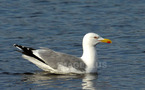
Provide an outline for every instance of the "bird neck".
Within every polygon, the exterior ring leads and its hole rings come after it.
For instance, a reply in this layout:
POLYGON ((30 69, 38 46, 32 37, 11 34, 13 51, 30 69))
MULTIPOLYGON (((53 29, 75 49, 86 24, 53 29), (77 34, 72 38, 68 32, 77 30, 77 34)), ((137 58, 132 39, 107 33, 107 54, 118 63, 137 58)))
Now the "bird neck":
POLYGON ((91 46, 87 45, 89 46, 83 46, 83 54, 81 58, 85 63, 88 67, 89 68, 94 68, 96 63, 96 59, 97 61, 96 56, 97 54, 95 46, 91 46))

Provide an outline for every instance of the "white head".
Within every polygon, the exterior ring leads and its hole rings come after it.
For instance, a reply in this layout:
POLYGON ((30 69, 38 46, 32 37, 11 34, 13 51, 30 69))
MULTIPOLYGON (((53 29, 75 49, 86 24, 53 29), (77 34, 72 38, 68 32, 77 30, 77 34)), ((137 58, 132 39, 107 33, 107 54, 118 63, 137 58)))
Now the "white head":
POLYGON ((84 36, 83 41, 83 45, 88 46, 95 46, 99 43, 101 42, 108 43, 112 43, 112 41, 108 39, 105 39, 99 36, 98 34, 94 33, 88 33, 84 36))
POLYGON ((97 53, 95 47, 98 43, 102 42, 107 43, 111 43, 111 40, 107 39, 105 39, 99 36, 98 34, 94 33, 88 33, 84 36, 83 41, 83 54, 81 58, 85 63, 87 65, 86 72, 96 72, 97 70, 96 61, 97 63, 97 55, 96 57, 97 53))

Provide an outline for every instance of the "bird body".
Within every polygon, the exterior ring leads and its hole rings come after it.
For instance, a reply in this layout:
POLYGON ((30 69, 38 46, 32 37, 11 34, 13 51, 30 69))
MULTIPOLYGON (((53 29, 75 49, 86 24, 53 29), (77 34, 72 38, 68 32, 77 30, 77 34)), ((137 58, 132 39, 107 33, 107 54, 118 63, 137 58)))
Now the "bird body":
POLYGON ((26 47, 19 45, 15 44, 13 45, 22 51, 19 52, 23 53, 23 58, 24 58, 35 64, 37 66, 45 71, 48 71, 52 73, 66 74, 69 73, 96 73, 97 71, 97 54, 96 47, 95 47, 98 43, 102 42, 107 43, 111 43, 112 41, 108 39, 105 39, 99 36, 98 34, 94 33, 87 33, 84 37, 82 42, 83 52, 82 57, 76 57, 72 55, 62 53, 54 51, 50 49, 46 48, 35 49, 27 47, 26 47))

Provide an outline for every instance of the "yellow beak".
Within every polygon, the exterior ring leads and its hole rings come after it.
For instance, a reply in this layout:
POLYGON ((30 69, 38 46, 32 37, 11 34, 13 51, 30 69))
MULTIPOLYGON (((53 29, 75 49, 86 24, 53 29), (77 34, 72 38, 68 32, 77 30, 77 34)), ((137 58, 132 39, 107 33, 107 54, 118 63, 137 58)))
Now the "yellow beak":
POLYGON ((108 43, 112 43, 113 42, 109 39, 102 39, 104 40, 100 40, 100 42, 108 43))

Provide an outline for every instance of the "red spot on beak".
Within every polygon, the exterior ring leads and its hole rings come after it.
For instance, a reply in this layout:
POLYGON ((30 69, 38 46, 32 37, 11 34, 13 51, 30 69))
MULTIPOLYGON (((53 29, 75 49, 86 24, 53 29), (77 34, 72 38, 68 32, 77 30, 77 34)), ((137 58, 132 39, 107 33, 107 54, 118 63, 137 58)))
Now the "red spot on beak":
POLYGON ((107 43, 111 43, 111 41, 107 41, 107 43))

